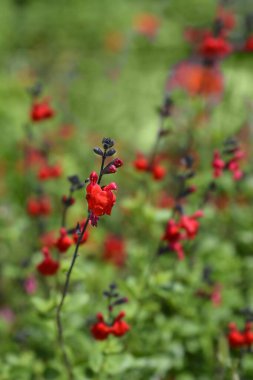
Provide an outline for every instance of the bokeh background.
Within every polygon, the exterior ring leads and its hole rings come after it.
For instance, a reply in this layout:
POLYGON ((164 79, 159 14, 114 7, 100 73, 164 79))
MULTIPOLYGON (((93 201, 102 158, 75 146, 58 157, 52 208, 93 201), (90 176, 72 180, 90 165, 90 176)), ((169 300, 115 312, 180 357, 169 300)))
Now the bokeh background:
MULTIPOLYGON (((103 309, 101 295, 108 283, 116 278, 131 299, 127 310, 130 322, 139 333, 130 337, 129 354, 120 356, 122 366, 111 361, 106 375, 132 379, 209 380, 215 371, 213 363, 213 337, 222 333, 233 314, 233 309, 247 307, 253 291, 244 289, 251 284, 251 270, 253 263, 250 253, 253 217, 249 207, 253 184, 250 176, 241 188, 226 177, 221 184, 222 195, 227 192, 232 200, 244 188, 247 200, 244 205, 232 201, 232 207, 219 213, 212 204, 206 212, 203 240, 195 247, 194 256, 201 256, 193 270, 190 261, 176 267, 174 259, 162 258, 162 266, 150 280, 150 290, 156 292, 154 297, 144 297, 142 309, 140 289, 145 277, 148 255, 156 249, 163 230, 163 224, 172 214, 168 206, 158 210, 154 204, 160 196, 159 185, 143 181, 134 170, 132 163, 137 151, 150 152, 157 131, 158 121, 157 107, 163 103, 166 82, 176 64, 192 56, 192 48, 185 38, 186 27, 211 28, 216 14, 217 2, 213 0, 54 0, 1 0, 0 5, 0 198, 0 287, 0 307, 13 311, 16 323, 12 324, 12 314, 0 323, 4 343, 0 351, 5 359, 3 380, 52 379, 63 379, 64 370, 55 351, 53 315, 57 296, 53 290, 53 281, 49 283, 49 297, 43 280, 39 279, 38 294, 29 300, 22 287, 24 278, 32 273, 40 258, 40 253, 35 241, 36 224, 27 217, 26 203, 34 185, 34 178, 26 176, 21 164, 31 105, 29 90, 35 83, 42 83, 44 96, 48 97, 56 112, 55 118, 32 128, 36 140, 43 134, 49 139, 51 161, 61 163, 64 175, 56 182, 46 183, 46 191, 52 196, 53 212, 47 224, 48 230, 58 227, 62 206, 59 198, 68 191, 67 175, 77 174, 83 179, 95 168, 99 168, 99 161, 92 154, 92 147, 99 145, 104 135, 115 139, 118 153, 124 160, 123 174, 117 174, 117 180, 121 186, 118 198, 119 207, 113 210, 113 218, 104 219, 101 229, 93 230, 90 244, 83 249, 84 256, 74 278, 74 322, 79 334, 72 327, 73 310, 71 301, 66 308, 67 340, 73 352, 79 344, 80 350, 76 360, 76 379, 96 379, 102 352, 87 334, 90 315, 103 309), (104 267, 98 259, 107 233, 124 234, 129 256, 129 266, 121 273, 114 268, 104 267), (194 298, 193 289, 198 287, 206 262, 214 267, 218 282, 224 283, 224 303, 219 310, 194 298), (137 32, 136 21, 142 14, 152 14, 160 23, 153 38, 137 32), (165 280, 172 295, 169 301, 160 285, 164 285, 165 280), (94 356, 89 357, 84 371, 80 357, 90 354, 94 356), (154 325, 163 336, 149 334, 154 325), (160 346, 162 352, 154 353, 154 347, 160 346), (25 354, 19 358, 20 346, 25 354), (241 277, 245 274, 245 283, 241 283, 241 277), (145 275, 139 282, 138 274, 145 275), (221 254, 218 260, 213 252, 221 254), (145 185, 149 193, 146 199, 145 185), (31 362, 36 364, 33 372, 31 362)), ((201 160, 197 163, 200 173, 195 182, 202 192, 211 177, 211 164, 213 149, 219 147, 226 138, 237 133, 243 125, 252 123, 252 52, 243 52, 240 48, 220 63, 226 86, 221 101, 211 107, 211 117, 199 128, 195 128, 196 114, 201 114, 206 104, 202 97, 192 97, 182 91, 175 91, 173 100, 181 111, 167 124, 173 131, 170 143, 164 146, 169 154, 175 145, 182 149, 187 143, 186 131, 193 133, 201 160)), ((222 1, 236 14, 237 24, 230 37, 234 45, 240 47, 245 35, 245 15, 253 12, 252 0, 222 1)), ((73 224, 85 214, 84 193, 76 195, 80 206, 75 208, 68 219, 73 224)), ((63 260, 61 276, 62 283, 71 256, 63 260)), ((220 345, 226 361, 229 355, 223 339, 220 345)), ((191 206, 194 213, 200 201, 196 196, 191 206)), ((252 365, 248 359, 246 368, 250 376, 253 372, 252 365)))

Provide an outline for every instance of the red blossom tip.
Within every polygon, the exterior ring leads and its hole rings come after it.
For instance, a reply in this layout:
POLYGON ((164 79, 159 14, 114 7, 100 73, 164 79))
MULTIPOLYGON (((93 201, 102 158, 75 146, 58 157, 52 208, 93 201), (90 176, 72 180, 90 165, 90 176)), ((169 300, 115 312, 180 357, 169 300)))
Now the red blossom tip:
POLYGON ((114 182, 111 183, 103 187, 103 190, 108 191, 117 190, 117 184, 114 182))
POLYGON ((116 168, 118 168, 122 166, 123 166, 123 161, 121 159, 117 158, 113 160, 113 164, 114 164, 116 168))
POLYGON ((92 184, 96 184, 98 180, 98 175, 95 171, 91 173, 90 176, 90 181, 92 184))

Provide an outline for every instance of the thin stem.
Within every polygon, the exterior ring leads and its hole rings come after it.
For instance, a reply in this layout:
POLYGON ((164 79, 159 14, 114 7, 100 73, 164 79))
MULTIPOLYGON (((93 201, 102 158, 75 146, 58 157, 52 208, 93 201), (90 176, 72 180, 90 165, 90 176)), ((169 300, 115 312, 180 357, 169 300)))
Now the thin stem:
POLYGON ((102 157, 102 160, 100 170, 98 181, 97 183, 100 184, 103 174, 104 165, 106 158, 106 148, 102 157))
MULTIPOLYGON (((58 340, 62 353, 63 359, 68 375, 68 380, 74 380, 73 375, 71 364, 65 349, 63 330, 63 327, 61 317, 61 311, 64 304, 65 298, 68 292, 71 274, 76 260, 78 256, 78 250, 84 234, 88 226, 91 215, 90 211, 88 211, 88 216, 86 221, 80 233, 75 249, 70 266, 67 273, 65 282, 62 293, 61 299, 56 311, 56 320, 57 326, 58 340)), ((104 164, 106 159, 106 148, 103 155, 102 158, 98 182, 99 185, 103 175, 104 164)), ((64 217, 65 217, 63 214, 63 222, 65 222, 64 217)))
POLYGON ((69 361, 64 345, 63 328, 61 318, 61 312, 64 302, 66 296, 68 291, 71 274, 76 260, 78 256, 78 250, 84 234, 87 228, 90 218, 90 213, 89 213, 86 221, 82 229, 78 239, 72 259, 71 264, 68 270, 62 294, 61 300, 57 308, 56 315, 57 326, 58 334, 58 339, 62 352, 63 358, 66 368, 68 372, 68 376, 69 380, 73 380, 73 375, 70 362, 69 361))

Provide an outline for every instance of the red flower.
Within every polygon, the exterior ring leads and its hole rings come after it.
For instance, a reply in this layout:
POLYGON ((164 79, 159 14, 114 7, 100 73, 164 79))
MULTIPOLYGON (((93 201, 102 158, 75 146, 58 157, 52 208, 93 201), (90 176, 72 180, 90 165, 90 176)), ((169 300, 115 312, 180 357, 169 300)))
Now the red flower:
POLYGON ((118 267, 123 267, 126 261, 125 245, 124 241, 121 238, 114 236, 111 235, 106 238, 104 245, 103 259, 113 264, 118 267))
POLYGON ((212 59, 221 58, 225 56, 231 52, 232 48, 229 42, 228 42, 224 39, 225 38, 212 36, 211 35, 205 37, 200 46, 199 51, 204 57, 212 59))
POLYGON ((93 325, 90 330, 93 336, 96 340, 106 340, 110 333, 111 334, 117 337, 121 337, 126 334, 129 330, 130 328, 128 324, 125 321, 121 320, 125 317, 125 312, 121 311, 118 315, 114 320, 112 325, 108 325, 104 320, 104 318, 102 314, 101 313, 97 314, 97 318, 98 322, 93 325))
POLYGON ((239 348, 245 345, 245 337, 237 328, 236 324, 234 323, 230 323, 228 327, 229 328, 229 332, 227 337, 228 339, 229 344, 231 348, 239 348))
POLYGON ((65 253, 73 243, 73 241, 67 234, 67 232, 65 228, 61 228, 60 231, 60 236, 56 242, 55 246, 56 246, 60 253, 65 253))
POLYGON ((150 165, 147 158, 141 153, 137 153, 137 157, 135 161, 133 163, 134 167, 139 171, 142 171, 151 172, 153 177, 155 180, 159 180, 163 179, 166 174, 166 169, 160 165, 159 164, 160 159, 156 159, 155 162, 150 165))
POLYGON ((124 335, 128 332, 130 328, 128 324, 124 321, 122 320, 125 316, 125 312, 123 311, 118 314, 118 315, 114 320, 113 327, 112 325, 111 332, 112 334, 118 337, 120 337, 124 335))
POLYGON ((45 197, 37 198, 32 198, 34 197, 29 198, 28 202, 27 203, 27 211, 30 216, 48 215, 50 214, 52 210, 50 200, 49 198, 44 196, 45 197))
POLYGON ((138 152, 136 160, 133 163, 134 166, 137 170, 142 171, 147 171, 149 166, 148 161, 143 154, 139 153, 138 152))
POLYGON ((253 52, 253 35, 252 35, 250 36, 249 36, 245 42, 243 50, 247 52, 253 52))
POLYGON ((216 178, 221 176, 224 168, 225 168, 225 163, 221 158, 220 154, 217 150, 216 152, 215 150, 212 164, 213 170, 214 168, 213 176, 216 178))
POLYGON ((167 82, 166 87, 166 91, 171 91, 178 88, 181 88, 191 95, 198 95, 203 96, 208 98, 211 97, 220 98, 223 92, 224 87, 223 80, 223 76, 217 64, 212 66, 206 66, 197 62, 187 61, 183 61, 178 64, 174 69, 167 82))
POLYGON ((199 228, 199 223, 196 219, 203 216, 203 212, 200 210, 191 215, 192 216, 182 215, 178 223, 172 219, 169 220, 166 227, 165 233, 162 239, 167 241, 169 250, 176 252, 179 260, 184 260, 184 252, 183 247, 181 243, 182 240, 195 238, 199 228), (183 233, 182 229, 183 230, 187 233, 183 233))
POLYGON ((52 259, 49 249, 46 247, 45 246, 42 250, 44 257, 43 261, 39 264, 37 266, 37 270, 43 275, 48 276, 53 275, 58 271, 59 267, 59 262, 52 259))
POLYGON ((32 121, 36 122, 45 120, 50 118, 54 116, 54 111, 49 104, 48 101, 45 100, 40 102, 35 102, 32 106, 31 113, 31 117, 32 121))
POLYGON ((151 14, 142 14, 138 16, 137 16, 134 23, 135 24, 135 28, 137 32, 151 38, 155 37, 156 34, 160 25, 160 22, 157 17, 151 14))
POLYGON ((60 165, 56 165, 52 166, 44 165, 39 170, 37 177, 41 180, 45 180, 53 178, 56 178, 62 175, 62 169, 60 165))
POLYGON ((248 322, 247 322, 245 326, 244 336, 245 342, 246 344, 251 346, 253 343, 253 338, 252 323, 248 322))
POLYGON ((110 215, 112 208, 116 201, 116 195, 111 191, 117 190, 117 186, 115 183, 111 183, 108 185, 101 188, 97 183, 98 179, 98 175, 93 171, 90 176, 90 184, 86 188, 86 197, 88 204, 89 211, 90 211, 96 216, 101 216, 105 214, 110 215))
POLYGON ((62 172, 62 167, 59 165, 53 165, 55 166, 51 166, 50 169, 50 177, 53 178, 57 178, 61 176, 62 172))
POLYGON ((166 174, 166 169, 163 167, 159 165, 154 165, 152 169, 153 178, 156 180, 160 180, 164 178, 166 174))
POLYGON ((227 169, 233 173, 233 179, 237 181, 238 180, 240 180, 243 176, 243 172, 240 168, 239 161, 245 157, 245 153, 243 150, 239 149, 237 149, 234 153, 233 157, 230 160, 227 164, 227 169))
POLYGON ((194 239, 196 235, 198 232, 199 226, 199 222, 195 219, 197 219, 203 216, 203 212, 199 210, 200 211, 195 212, 192 216, 183 215, 180 220, 178 225, 186 231, 186 235, 188 239, 194 239))
POLYGON ((163 240, 167 240, 168 242, 173 243, 178 241, 182 239, 182 235, 180 230, 180 226, 172 219, 168 221, 166 228, 165 233, 163 237, 163 240))
POLYGON ((37 199, 35 198, 30 198, 27 203, 27 211, 30 216, 36 216, 40 215, 40 205, 37 199))
POLYGON ((179 260, 183 260, 184 258, 184 253, 183 248, 180 242, 183 239, 183 235, 180 230, 180 225, 176 223, 173 219, 172 219, 168 221, 163 239, 163 240, 167 240, 169 249, 177 253, 177 255, 179 260))
POLYGON ((98 315, 97 313, 97 318, 98 322, 93 325, 90 330, 93 336, 96 340, 105 340, 111 332, 111 327, 109 326, 104 322, 104 318, 102 314, 100 312, 98 315))

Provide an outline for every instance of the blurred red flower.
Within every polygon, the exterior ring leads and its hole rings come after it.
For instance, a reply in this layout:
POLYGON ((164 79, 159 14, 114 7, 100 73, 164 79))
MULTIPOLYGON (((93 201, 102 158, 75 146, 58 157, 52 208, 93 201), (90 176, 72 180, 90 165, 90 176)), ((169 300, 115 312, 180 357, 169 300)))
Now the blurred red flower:
POLYGON ((46 246, 42 250, 44 257, 43 261, 37 265, 37 269, 42 275, 47 276, 54 275, 58 270, 60 265, 58 261, 53 260, 53 259, 49 250, 46 246))
POLYGON ((51 106, 50 107, 49 102, 48 100, 44 100, 40 102, 35 102, 32 106, 31 112, 30 115, 32 121, 37 122, 45 120, 53 117, 55 113, 51 106))
POLYGON ((125 250, 125 243, 123 239, 116 236, 110 235, 105 239, 104 246, 103 259, 106 261, 111 263, 118 267, 121 267, 125 265, 126 259, 127 258, 125 250))

